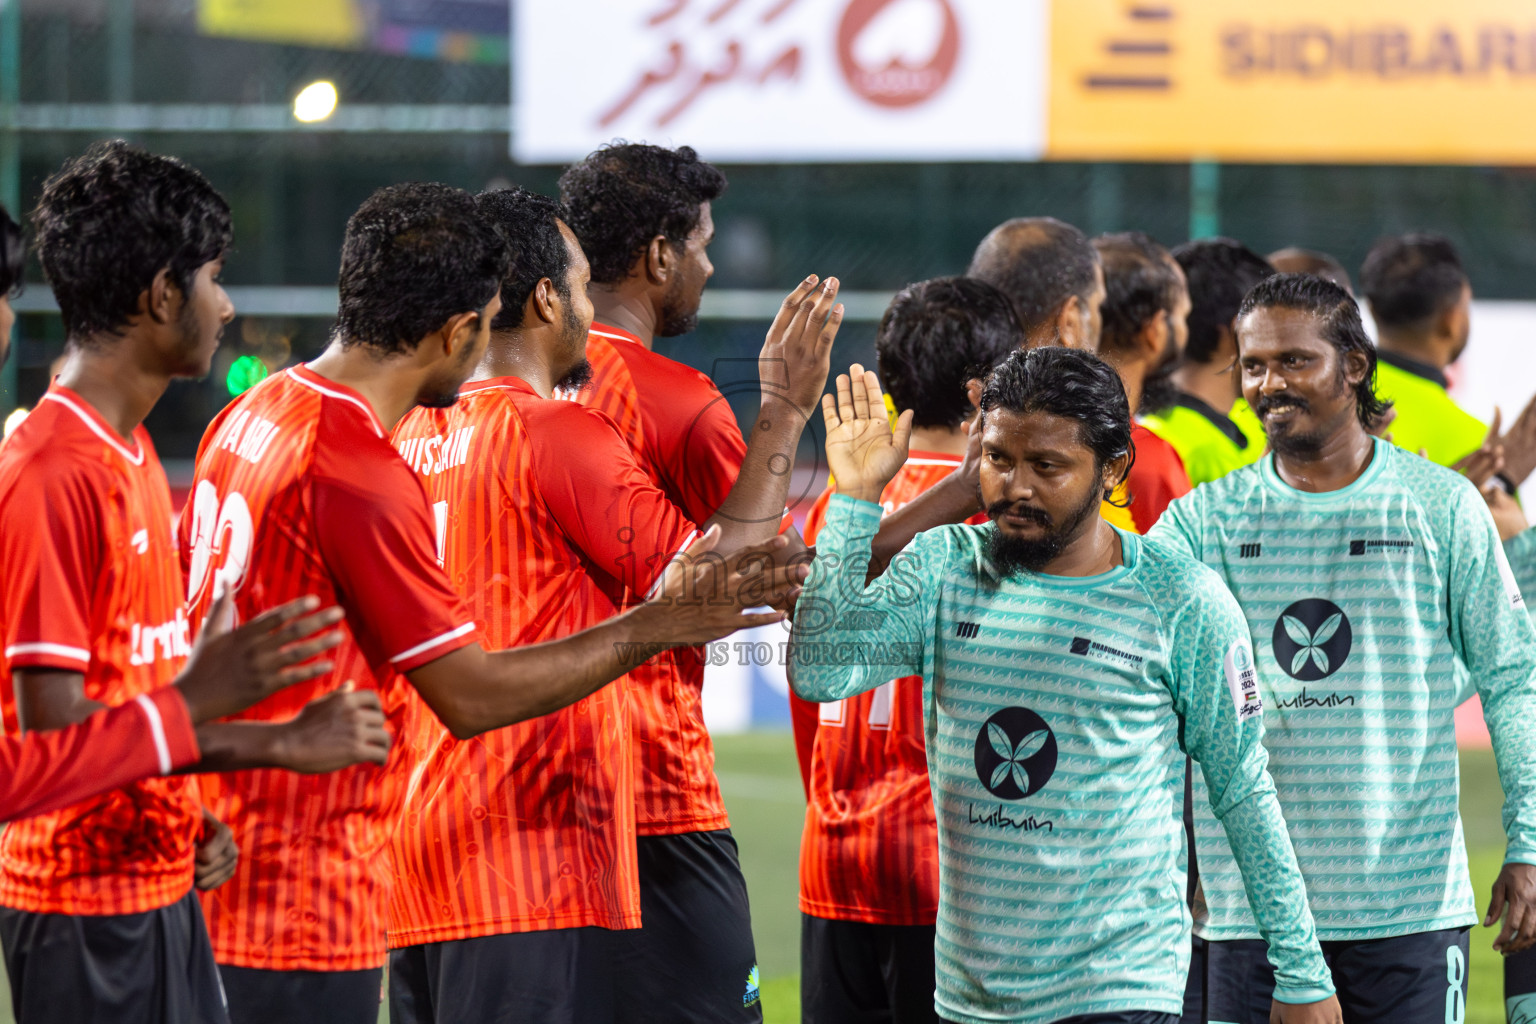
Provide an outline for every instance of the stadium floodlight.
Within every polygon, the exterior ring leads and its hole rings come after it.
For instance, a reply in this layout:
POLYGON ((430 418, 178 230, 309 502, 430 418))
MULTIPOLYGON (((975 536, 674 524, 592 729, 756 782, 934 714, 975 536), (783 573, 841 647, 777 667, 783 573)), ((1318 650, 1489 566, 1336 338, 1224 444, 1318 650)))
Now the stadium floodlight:
POLYGON ((298 93, 294 100, 293 109, 294 116, 299 122, 312 123, 322 121, 330 117, 336 109, 338 97, 335 85, 327 80, 320 80, 310 84, 298 93))

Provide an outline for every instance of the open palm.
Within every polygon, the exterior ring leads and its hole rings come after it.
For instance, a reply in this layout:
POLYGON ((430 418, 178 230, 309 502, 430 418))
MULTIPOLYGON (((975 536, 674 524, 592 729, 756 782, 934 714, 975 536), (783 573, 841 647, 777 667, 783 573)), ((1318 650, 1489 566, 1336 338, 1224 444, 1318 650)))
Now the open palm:
POLYGON ((847 375, 839 375, 836 382, 837 396, 824 395, 822 399, 828 461, 839 493, 877 502, 884 488, 906 461, 911 430, 912 411, 903 412, 893 430, 886 413, 883 397, 876 374, 855 363, 847 375))

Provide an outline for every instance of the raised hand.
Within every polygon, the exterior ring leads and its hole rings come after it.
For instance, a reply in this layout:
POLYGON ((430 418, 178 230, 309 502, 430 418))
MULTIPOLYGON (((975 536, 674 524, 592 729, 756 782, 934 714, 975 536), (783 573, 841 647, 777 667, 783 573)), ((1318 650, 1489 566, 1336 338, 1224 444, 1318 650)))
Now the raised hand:
POLYGON ((237 628, 229 630, 233 597, 227 590, 214 600, 208 618, 188 661, 176 681, 194 723, 201 723, 239 712, 290 685, 320 676, 334 668, 330 660, 310 661, 341 642, 342 632, 335 630, 312 636, 343 619, 341 608, 333 607, 316 612, 320 602, 315 596, 304 597, 269 610, 237 628))
POLYGON ((1491 426, 1480 447, 1450 466, 1464 475, 1481 490, 1505 466, 1505 453, 1500 435, 1501 413, 1496 406, 1491 426))
POLYGON ((366 762, 384 765, 390 746, 390 737, 385 727, 385 717, 377 693, 371 690, 355 691, 348 682, 341 688, 311 702, 294 719, 280 727, 283 733, 275 744, 276 760, 281 766, 300 773, 323 773, 366 762))
POLYGON ((1536 468, 1536 394, 1530 401, 1507 433, 1499 439, 1504 449, 1505 461, 1504 474, 1516 485, 1524 481, 1536 468))
POLYGON ((831 348, 843 317, 843 306, 834 303, 839 287, 836 278, 830 278, 817 287, 818 277, 812 274, 786 297, 769 330, 759 358, 759 370, 764 403, 776 398, 789 401, 803 417, 809 418, 825 386, 830 367, 831 348))
POLYGON ((823 395, 821 403, 826 430, 826 453, 838 493, 878 503, 883 489, 901 468, 907 458, 913 412, 909 410, 902 412, 893 430, 886 413, 883 395, 876 374, 854 363, 848 375, 838 374, 836 385, 837 396, 823 395))
POLYGON ((1501 542, 1509 540, 1528 529, 1530 524, 1520 504, 1506 491, 1500 482, 1492 482, 1484 486, 1481 492, 1494 520, 1501 542))
POLYGON ((786 617, 783 611, 752 612, 747 609, 769 606, 785 607, 799 595, 799 585, 808 573, 809 555, 795 560, 794 564, 778 564, 791 539, 782 535, 722 557, 715 551, 720 535, 719 526, 713 526, 673 560, 661 576, 649 600, 635 610, 655 619, 657 625, 648 627, 646 640, 665 645, 697 644, 717 639, 736 631, 779 621, 786 617))

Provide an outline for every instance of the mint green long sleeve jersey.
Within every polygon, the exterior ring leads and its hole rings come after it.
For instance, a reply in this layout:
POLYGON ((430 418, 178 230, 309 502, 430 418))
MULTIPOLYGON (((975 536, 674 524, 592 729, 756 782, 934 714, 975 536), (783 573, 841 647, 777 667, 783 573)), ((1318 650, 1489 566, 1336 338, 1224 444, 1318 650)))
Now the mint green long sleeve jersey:
MULTIPOLYGON (((1272 775, 1322 940, 1364 940, 1464 926, 1477 920, 1458 805, 1459 769, 1453 712, 1467 678, 1482 698, 1506 798, 1503 815, 1509 861, 1536 863, 1536 635, 1486 505, 1471 482, 1451 471, 1377 439, 1371 461, 1360 478, 1339 491, 1299 492, 1277 476, 1272 455, 1171 503, 1149 538, 1197 557, 1219 573, 1242 609, 1254 641, 1272 775)), ((1195 820, 1198 860, 1209 916, 1197 930, 1215 941, 1259 936, 1227 835, 1200 802, 1196 778, 1195 820)))
POLYGON ((1300 876, 1266 769, 1260 699, 1246 623, 1216 574, 1189 557, 1118 531, 1124 565, 1088 579, 1023 573, 1001 579, 986 556, 991 526, 952 526, 921 533, 880 579, 863 586, 880 506, 835 495, 797 611, 792 661, 795 690, 815 702, 846 698, 896 676, 922 675, 928 765, 938 821, 941 880, 936 943, 937 1013, 962 1024, 1043 1024, 1076 1014, 1137 1010, 1179 1013, 1188 968, 1190 921, 1184 898, 1187 857, 1181 820, 1185 751, 1200 761, 1211 783, 1211 812, 1225 825, 1270 946, 1281 1001, 1312 1002, 1333 992, 1317 941, 1300 876))

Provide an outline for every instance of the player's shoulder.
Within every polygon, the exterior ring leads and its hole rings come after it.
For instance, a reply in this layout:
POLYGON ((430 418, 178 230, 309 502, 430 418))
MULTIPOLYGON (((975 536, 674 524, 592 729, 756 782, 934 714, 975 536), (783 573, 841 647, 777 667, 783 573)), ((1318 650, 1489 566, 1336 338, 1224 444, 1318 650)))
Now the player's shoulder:
POLYGON ((0 447, 0 478, 7 490, 21 484, 21 490, 54 491, 81 486, 101 488, 117 475, 116 467, 122 464, 141 465, 155 457, 146 430, 137 429, 130 443, 115 435, 80 399, 51 389, 0 447), (121 456, 120 461, 105 454, 110 450, 121 456))
POLYGON ((1126 543, 1136 545, 1136 556, 1132 577, 1168 620, 1189 608, 1214 602, 1226 605, 1234 602, 1224 579, 1216 570, 1180 548, 1161 539, 1156 535, 1137 537, 1121 532, 1126 543))
POLYGON ((1388 460, 1382 475, 1423 508, 1433 514, 1456 515, 1470 503, 1479 509, 1483 503, 1475 485, 1460 472, 1438 464, 1429 459, 1381 440, 1376 440, 1376 455, 1388 460))

